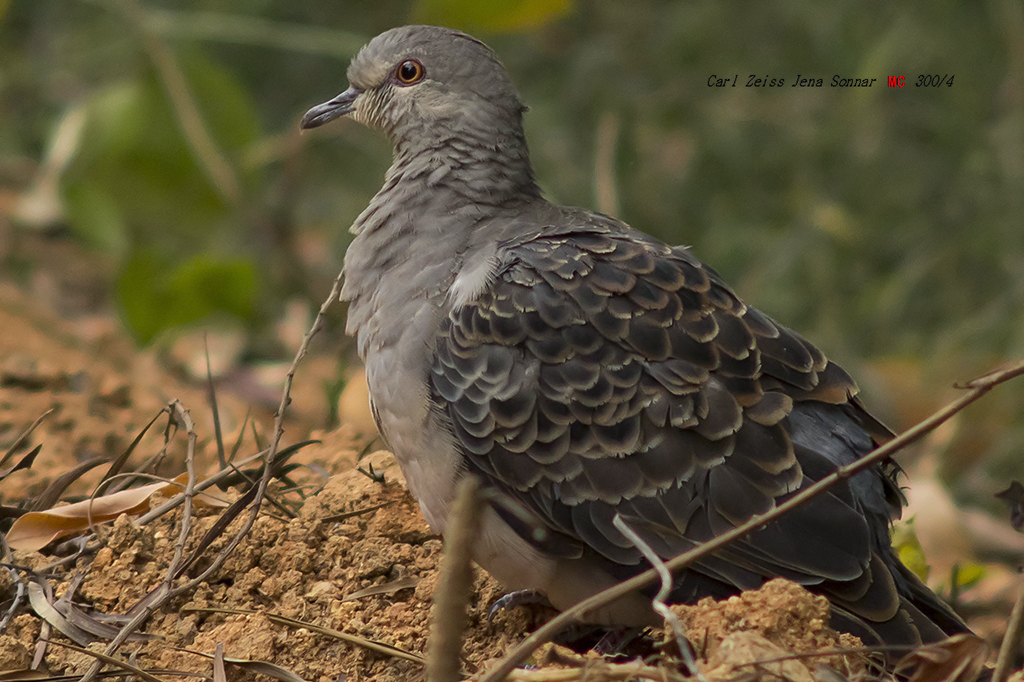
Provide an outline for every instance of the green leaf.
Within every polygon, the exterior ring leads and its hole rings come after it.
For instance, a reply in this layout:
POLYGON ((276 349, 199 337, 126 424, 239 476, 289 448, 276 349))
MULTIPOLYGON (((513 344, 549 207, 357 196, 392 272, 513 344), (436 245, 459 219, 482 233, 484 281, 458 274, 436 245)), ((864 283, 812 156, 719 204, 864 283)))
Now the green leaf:
POLYGON ((892 543, 901 562, 919 578, 924 581, 928 578, 929 569, 924 552, 913 528, 913 518, 893 525, 892 534, 892 543))
POLYGON ((161 280, 165 272, 165 264, 153 251, 145 251, 134 254, 123 266, 117 280, 117 296, 123 322, 138 343, 143 344, 149 343, 159 331, 167 326, 166 319, 169 307, 174 305, 161 280))
MULTIPOLYGON (((210 180, 192 145, 182 131, 181 117, 167 96, 167 88, 151 67, 134 79, 118 82, 93 95, 87 105, 88 121, 79 151, 62 180, 64 192, 77 197, 80 205, 71 218, 74 231, 91 244, 114 247, 123 252, 154 248, 174 259, 208 248, 211 237, 221 240, 231 228, 240 229, 237 207, 229 206, 210 180), (119 215, 120 228, 114 228, 113 215, 119 215)), ((248 196, 259 196, 260 172, 245 171, 240 161, 244 153, 261 136, 255 105, 235 75, 194 48, 178 57, 189 91, 206 128, 238 176, 248 196)), ((243 243, 244 237, 237 235, 237 243, 243 243)))
POLYGON ((572 8, 572 0, 418 0, 413 13, 416 22, 456 27, 468 30, 497 33, 518 31, 540 27, 568 14, 572 8))
POLYGON ((134 253, 123 267, 117 281, 118 299, 124 323, 139 343, 146 344, 164 330, 198 323, 223 316, 249 321, 255 317, 257 297, 256 268, 250 261, 240 258, 223 258, 207 254, 198 255, 173 268, 150 249, 134 253))
POLYGON ((987 575, 987 570, 985 566, 971 561, 955 564, 950 580, 951 584, 958 592, 974 586, 987 575))
POLYGON ((194 322, 217 313, 224 313, 246 320, 253 318, 256 306, 256 274, 254 265, 247 260, 235 258, 219 259, 213 256, 203 254, 186 261, 171 273, 168 284, 168 291, 174 299, 180 324, 194 322))
POLYGON ((76 236, 83 242, 106 253, 121 255, 129 247, 129 237, 127 228, 117 201, 101 187, 87 182, 75 182, 67 185, 64 189, 64 201, 68 222, 76 236))

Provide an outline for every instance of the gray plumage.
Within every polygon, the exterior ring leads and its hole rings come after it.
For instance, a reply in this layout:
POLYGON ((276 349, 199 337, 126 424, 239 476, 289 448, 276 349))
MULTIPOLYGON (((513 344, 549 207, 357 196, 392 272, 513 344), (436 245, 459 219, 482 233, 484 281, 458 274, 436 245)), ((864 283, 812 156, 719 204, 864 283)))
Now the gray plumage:
MULTIPOLYGON (((381 190, 355 222, 346 258, 343 298, 349 301, 348 332, 355 335, 366 369, 374 415, 431 527, 442 533, 456 481, 469 471, 507 497, 487 510, 477 561, 509 587, 540 589, 561 609, 647 567, 639 551, 611 525, 618 512, 660 556, 671 557, 762 512, 893 436, 857 400, 854 380, 807 341, 741 301, 722 279, 685 249, 671 247, 605 215, 547 203, 535 184, 521 122, 524 107, 504 67, 482 42, 448 29, 412 25, 383 33, 364 47, 348 69, 350 89, 305 114, 302 127, 315 127, 344 114, 386 133, 396 152, 381 190)), ((830 598, 834 625, 874 642, 911 644, 966 630, 962 622, 897 561, 887 533, 902 504, 891 465, 869 470, 678 575, 673 599, 690 602, 704 596, 724 597, 782 575, 830 598)), ((635 593, 594 616, 604 622, 630 625, 654 622, 649 595, 635 593)))

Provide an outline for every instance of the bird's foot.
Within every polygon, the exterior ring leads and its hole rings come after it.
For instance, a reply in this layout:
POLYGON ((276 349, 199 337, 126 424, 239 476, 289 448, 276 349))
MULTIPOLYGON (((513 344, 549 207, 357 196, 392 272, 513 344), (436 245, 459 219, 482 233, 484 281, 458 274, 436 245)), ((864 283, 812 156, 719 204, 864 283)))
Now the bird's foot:
POLYGON ((557 644, 567 647, 580 654, 590 651, 609 658, 622 657, 646 657, 652 653, 652 642, 645 636, 646 628, 617 626, 611 627, 602 625, 574 622, 564 629, 553 641, 557 644))
POLYGON ((617 627, 608 629, 592 648, 593 651, 603 656, 612 656, 623 654, 640 636, 643 632, 645 628, 635 627, 617 627))
POLYGON ((541 605, 546 607, 553 608, 545 595, 537 590, 526 589, 522 590, 516 590, 506 594, 494 601, 489 610, 487 615, 487 619, 490 624, 493 620, 494 616, 501 611, 511 609, 521 605, 541 605))

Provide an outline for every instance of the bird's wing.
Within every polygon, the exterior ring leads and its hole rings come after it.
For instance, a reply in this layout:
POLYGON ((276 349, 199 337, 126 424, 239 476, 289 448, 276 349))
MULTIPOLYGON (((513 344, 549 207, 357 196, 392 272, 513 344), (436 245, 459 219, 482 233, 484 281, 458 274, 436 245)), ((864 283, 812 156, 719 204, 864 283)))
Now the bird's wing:
MULTIPOLYGON (((873 444, 861 422, 884 437, 889 432, 866 415, 853 398, 857 389, 852 379, 811 344, 744 303, 713 272, 689 254, 636 232, 590 231, 548 235, 505 246, 499 272, 475 299, 452 310, 441 326, 431 373, 433 399, 448 418, 469 468, 522 505, 546 533, 520 525, 520 534, 555 555, 593 554, 610 571, 624 576, 646 567, 639 550, 612 525, 617 512, 661 557, 670 557, 766 511, 803 486, 868 451, 873 444), (815 432, 830 425, 853 434, 838 440, 815 432)), ((883 501, 865 500, 856 486, 845 483, 701 562, 679 581, 676 598, 683 599, 759 587, 767 576, 783 576, 826 593, 873 621, 886 621, 898 610, 899 598, 891 576, 875 555, 878 543, 888 548, 887 523, 882 476, 875 470, 859 486, 883 501)))

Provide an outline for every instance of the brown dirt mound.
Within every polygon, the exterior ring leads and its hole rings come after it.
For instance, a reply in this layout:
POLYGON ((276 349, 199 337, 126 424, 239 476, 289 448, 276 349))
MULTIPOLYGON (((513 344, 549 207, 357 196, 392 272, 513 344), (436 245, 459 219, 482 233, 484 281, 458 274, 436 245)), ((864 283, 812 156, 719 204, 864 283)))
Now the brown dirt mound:
MULTIPOLYGON (((191 594, 157 612, 144 630, 160 639, 123 646, 143 667, 209 673, 211 660, 175 648, 211 654, 220 642, 228 658, 267 660, 294 672, 306 680, 410 680, 421 676, 422 665, 323 634, 315 628, 328 628, 398 648, 419 657, 424 654, 442 541, 432 534, 406 490, 391 454, 381 451, 362 461, 385 475, 381 483, 353 469, 329 479, 324 489, 304 502, 296 518, 287 520, 265 513, 220 571, 191 594), (299 628, 273 621, 275 614, 309 624, 299 628)), ((761 591, 716 604, 708 600, 680 610, 692 641, 708 661, 704 668, 710 680, 729 678, 755 653, 799 651, 853 644, 824 627, 828 606, 796 586, 773 580, 761 591), (775 648, 750 648, 750 631, 775 642, 775 648), (747 631, 747 639, 737 643, 733 633, 747 631)), ((124 515, 99 533, 99 551, 78 560, 75 570, 86 574, 76 598, 105 613, 123 613, 162 580, 178 535, 180 510, 144 527, 124 515)), ((470 628, 464 643, 464 671, 473 674, 504 653, 535 625, 527 608, 500 613, 490 625, 486 618, 488 607, 503 592, 493 580, 478 570, 471 597, 470 628)), ((51 645, 44 664, 51 673, 80 674, 93 662, 89 655, 51 645)), ((12 624, 14 650, 32 650, 39 632, 39 619, 23 613, 12 624)), ((37 553, 17 553, 15 563, 40 568, 50 560, 37 553)), ((194 537, 200 537, 218 517, 210 512, 196 519, 194 537)), ((232 679, 252 678, 254 672, 237 670, 232 679)), ((65 581, 55 586, 57 596, 68 588, 65 581)))
POLYGON ((677 605, 670 608, 679 617, 686 635, 705 663, 704 667, 710 677, 723 678, 756 666, 757 662, 786 656, 790 654, 809 655, 805 662, 795 660, 777 664, 775 672, 788 679, 811 679, 809 671, 822 662, 847 672, 863 672, 866 664, 860 657, 848 655, 820 655, 821 652, 854 649, 861 646, 860 638, 828 628, 829 603, 826 597, 814 595, 802 587, 784 579, 776 579, 766 583, 762 588, 717 602, 708 597, 693 605, 677 605))
MULTIPOLYGON (((178 647, 210 654, 220 641, 227 657, 270 661, 291 670, 307 680, 336 679, 343 672, 348 680, 405 680, 416 676, 422 666, 305 629, 274 623, 266 614, 275 614, 390 645, 419 656, 424 652, 430 604, 442 542, 431 532, 399 479, 390 453, 379 452, 362 461, 386 476, 382 484, 355 470, 331 478, 321 492, 305 501, 297 517, 288 521, 265 513, 219 572, 188 597, 156 613, 144 631, 161 639, 124 647, 148 667, 208 673, 210 660, 172 649, 178 647), (359 598, 358 591, 378 587, 383 592, 359 598), (356 512, 341 521, 328 519, 356 512), (257 612, 229 614, 223 610, 257 612)), ((91 557, 79 559, 76 569, 86 573, 76 598, 106 613, 123 613, 162 581, 178 535, 179 512, 142 527, 124 515, 99 533, 101 548, 91 557)), ((470 670, 499 653, 523 632, 523 618, 498 618, 494 627, 486 626, 486 609, 501 592, 491 579, 478 572, 471 619, 479 638, 466 644, 466 664, 470 670)), ((45 661, 50 672, 81 673, 93 660, 88 655, 52 646, 45 661)), ((24 647, 32 648, 40 627, 34 615, 17 616, 11 630, 24 647)), ((40 568, 50 561, 38 553, 16 553, 15 563, 40 568)), ((218 518, 213 514, 195 519, 195 538, 200 537, 218 518)), ((59 596, 68 585, 62 582, 55 590, 59 596)), ((222 542, 211 547, 211 553, 218 551, 222 542)))

